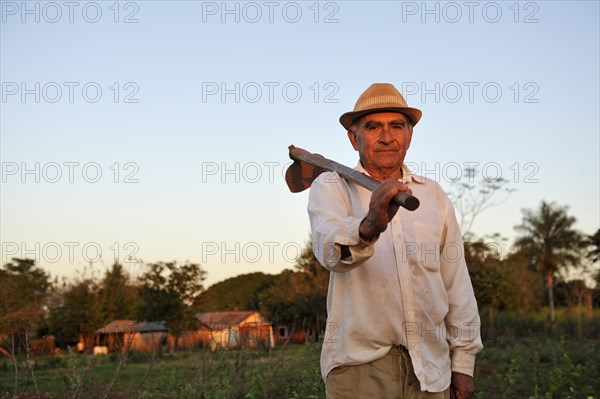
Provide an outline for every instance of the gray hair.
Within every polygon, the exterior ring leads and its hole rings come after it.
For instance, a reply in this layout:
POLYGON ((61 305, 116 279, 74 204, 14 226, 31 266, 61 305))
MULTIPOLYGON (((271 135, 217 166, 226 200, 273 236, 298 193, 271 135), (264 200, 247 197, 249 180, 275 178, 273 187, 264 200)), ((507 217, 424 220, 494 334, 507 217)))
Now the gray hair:
MULTIPOLYGON (((355 134, 357 133, 358 127, 360 123, 360 120, 364 117, 360 117, 355 120, 352 123, 349 127, 348 130, 355 134)), ((405 115, 405 116, 407 120, 408 130, 412 132, 413 126, 409 117, 405 115)))

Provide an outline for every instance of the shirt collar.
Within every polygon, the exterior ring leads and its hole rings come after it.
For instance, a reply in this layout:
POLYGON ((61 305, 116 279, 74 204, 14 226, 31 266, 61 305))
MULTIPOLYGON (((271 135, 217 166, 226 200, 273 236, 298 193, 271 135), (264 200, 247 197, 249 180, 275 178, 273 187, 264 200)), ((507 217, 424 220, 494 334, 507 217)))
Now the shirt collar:
MULTIPOLYGON (((402 174, 403 178, 399 179, 402 183, 407 184, 411 182, 415 182, 420 184, 424 184, 424 179, 421 177, 413 174, 404 163, 401 164, 402 174)), ((355 169, 360 172, 369 176, 371 176, 362 165, 362 164, 359 160, 355 169)))

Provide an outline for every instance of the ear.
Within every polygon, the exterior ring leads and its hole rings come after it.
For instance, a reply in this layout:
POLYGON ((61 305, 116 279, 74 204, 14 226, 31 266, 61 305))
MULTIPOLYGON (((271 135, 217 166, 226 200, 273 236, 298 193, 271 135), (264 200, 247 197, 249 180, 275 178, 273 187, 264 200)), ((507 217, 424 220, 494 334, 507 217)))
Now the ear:
POLYGON ((352 130, 348 130, 347 133, 349 139, 353 147, 357 152, 359 148, 357 138, 356 133, 351 131, 352 130))
POLYGON ((407 151, 410 147, 411 142, 413 133, 413 129, 411 128, 408 133, 408 135, 406 145, 406 146, 407 151))

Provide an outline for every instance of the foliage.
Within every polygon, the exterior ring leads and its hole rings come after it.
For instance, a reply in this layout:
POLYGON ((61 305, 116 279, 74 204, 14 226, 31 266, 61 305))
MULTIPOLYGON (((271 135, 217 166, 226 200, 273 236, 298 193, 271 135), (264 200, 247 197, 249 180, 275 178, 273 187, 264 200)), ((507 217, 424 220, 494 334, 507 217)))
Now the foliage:
POLYGON ((0 270, 0 325, 5 326, 19 326, 34 325, 38 323, 43 314, 43 309, 51 289, 50 276, 42 268, 35 266, 35 260, 13 258, 11 262, 4 264, 0 270))
POLYGON ((275 279, 275 275, 270 275, 259 272, 254 273, 245 274, 234 277, 213 285, 199 295, 195 308, 199 311, 245 310, 260 310, 259 294, 272 285, 275 279))
POLYGON ((98 299, 99 284, 90 277, 70 283, 65 283, 62 289, 57 289, 52 299, 49 312, 48 323, 49 331, 54 335, 59 346, 72 345, 81 340, 85 342, 87 346, 91 345, 93 336, 95 331, 103 326, 104 322, 101 305, 98 299))
POLYGON ((516 298, 516 307, 506 310, 512 310, 522 315, 536 310, 542 307, 544 303, 545 297, 544 293, 545 289, 544 280, 536 270, 532 267, 528 256, 517 249, 516 253, 511 253, 502 260, 502 264, 505 265, 505 272, 509 275, 512 282, 517 288, 518 294, 516 298))
POLYGON ((561 284, 560 285, 562 293, 565 299, 564 302, 570 306, 584 307, 584 299, 591 304, 592 289, 588 288, 585 281, 581 279, 575 279, 561 284))
POLYGON ((554 274, 568 265, 576 265, 580 259, 580 250, 585 242, 582 235, 572 228, 577 219, 567 214, 567 208, 543 201, 538 211, 523 210, 523 221, 515 229, 523 234, 515 241, 521 252, 527 255, 530 260, 532 266, 545 275, 548 292, 548 297, 550 308, 550 318, 553 323, 555 319, 554 310, 554 274))
POLYGON ((482 334, 484 342, 484 350, 477 356, 475 374, 475 378, 477 389, 476 398, 581 398, 595 397, 600 387, 600 381, 596 378, 600 369, 600 343, 599 336, 600 320, 597 314, 595 319, 585 323, 584 329, 587 333, 580 337, 576 337, 576 321, 562 309, 557 314, 557 323, 553 326, 547 322, 547 312, 536 315, 532 314, 526 317, 518 317, 505 313, 499 313, 495 325, 482 325, 482 334))
POLYGON ((494 311, 498 309, 509 308, 513 308, 513 290, 514 286, 511 283, 509 275, 503 272, 499 257, 497 253, 490 250, 487 244, 482 240, 470 242, 465 242, 465 258, 477 300, 480 306, 484 304, 488 306, 489 312, 489 319, 493 322, 494 311))
POLYGON ((137 313, 137 307, 139 306, 137 288, 133 283, 121 264, 115 262, 111 269, 107 270, 103 279, 100 283, 98 294, 98 298, 102 311, 102 319, 106 324, 114 320, 119 320, 134 319, 137 313))
POLYGON ((56 337, 56 342, 59 346, 72 345, 83 339, 87 347, 92 346, 92 338, 96 330, 116 319, 130 319, 134 317, 136 308, 138 304, 137 289, 131 282, 129 277, 120 264, 116 263, 105 273, 103 279, 99 281, 95 276, 81 276, 71 282, 63 281, 62 287, 57 287, 51 298, 47 323, 48 332, 56 337))
POLYGON ((596 262, 600 261, 600 228, 592 235, 588 236, 587 242, 589 249, 587 255, 592 262, 596 262))
POLYGON ((491 241, 483 238, 465 242, 465 258, 479 307, 488 312, 488 322, 494 322, 494 314, 500 310, 509 310, 522 315, 539 308, 543 303, 543 297, 544 287, 543 280, 535 269, 530 266, 529 258, 519 251, 504 256, 501 243, 502 239, 498 235, 494 235, 491 241))
POLYGON ((600 227, 593 235, 589 235, 587 241, 588 248, 587 257, 596 267, 594 279, 595 281, 595 296, 597 301, 597 305, 600 305, 600 268, 598 264, 600 261, 600 227))
POLYGON ((317 339, 325 327, 326 317, 326 302, 329 279, 329 272, 319 264, 312 251, 312 242, 308 242, 295 266, 296 271, 285 270, 277 277, 272 287, 264 291, 260 295, 261 308, 271 322, 291 325, 295 327, 299 327, 312 334, 317 339))
POLYGON ((199 264, 187 262, 181 266, 174 262, 159 262, 148 265, 148 271, 139 279, 139 296, 141 301, 137 313, 137 319, 144 321, 165 321, 170 332, 177 337, 184 331, 192 328, 196 320, 191 306, 197 299, 204 288, 202 284, 205 278, 206 273, 199 264))

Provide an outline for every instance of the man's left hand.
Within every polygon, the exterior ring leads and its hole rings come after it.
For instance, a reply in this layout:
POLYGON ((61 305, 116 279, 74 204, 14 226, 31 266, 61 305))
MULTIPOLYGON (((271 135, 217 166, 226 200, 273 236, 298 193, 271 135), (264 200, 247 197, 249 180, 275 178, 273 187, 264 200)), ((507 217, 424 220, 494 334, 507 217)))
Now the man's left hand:
POLYGON ((468 375, 456 372, 452 372, 451 384, 451 388, 453 391, 456 399, 467 399, 471 398, 474 392, 475 388, 474 382, 472 377, 468 375))

